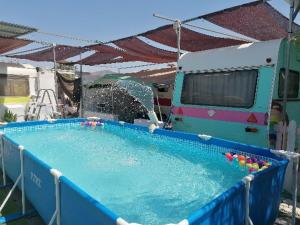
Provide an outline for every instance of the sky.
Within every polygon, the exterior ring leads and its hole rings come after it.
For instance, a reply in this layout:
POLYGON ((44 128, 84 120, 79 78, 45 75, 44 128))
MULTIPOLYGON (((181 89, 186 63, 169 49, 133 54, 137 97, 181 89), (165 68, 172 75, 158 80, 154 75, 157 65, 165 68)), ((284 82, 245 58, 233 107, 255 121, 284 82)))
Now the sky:
MULTIPOLYGON (((34 27, 44 32, 49 32, 78 37, 89 40, 108 41, 128 36, 146 31, 168 23, 169 22, 153 17, 153 13, 155 13, 172 18, 181 20, 201 15, 215 11, 249 2, 249 0, 177 0, 98 0, 28 0, 24 1, 16 0, 1 0, 0 5, 0 20, 3 21, 34 27)), ((49 36, 41 34, 32 34, 34 35, 24 36, 32 39, 73 45, 85 45, 90 44, 87 42, 77 41, 49 36)), ((271 0, 270 3, 278 10, 282 13, 287 16, 289 9, 289 5, 283 0, 271 0)), ((300 23, 299 17, 295 20, 300 23)))

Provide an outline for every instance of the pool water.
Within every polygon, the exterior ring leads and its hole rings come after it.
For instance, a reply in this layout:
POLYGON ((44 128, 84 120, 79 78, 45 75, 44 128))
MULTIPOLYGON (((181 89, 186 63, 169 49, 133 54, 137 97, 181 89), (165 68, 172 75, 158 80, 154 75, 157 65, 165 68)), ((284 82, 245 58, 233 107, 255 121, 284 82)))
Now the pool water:
POLYGON ((59 170, 67 177, 92 196, 125 220, 146 225, 154 225, 172 223, 177 223, 186 218, 193 212, 240 181, 248 173, 238 167, 229 163, 221 152, 230 151, 220 147, 167 137, 127 128, 107 124, 103 127, 92 128, 88 127, 81 127, 79 123, 71 125, 57 125, 35 128, 6 131, 6 135, 22 145, 40 159, 59 170))

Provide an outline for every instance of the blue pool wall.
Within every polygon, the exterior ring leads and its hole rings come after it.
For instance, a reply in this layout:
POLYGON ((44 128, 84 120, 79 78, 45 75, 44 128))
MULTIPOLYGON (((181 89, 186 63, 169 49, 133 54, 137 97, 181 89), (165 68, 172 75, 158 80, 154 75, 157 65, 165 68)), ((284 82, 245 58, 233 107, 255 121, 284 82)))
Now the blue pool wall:
MULTIPOLYGON (((284 178, 285 171, 288 161, 280 158, 270 152, 270 150, 214 138, 205 141, 199 138, 197 135, 158 129, 153 133, 155 134, 204 143, 208 145, 215 145, 242 152, 249 154, 253 154, 279 161, 271 167, 259 173, 254 173, 254 179, 251 183, 250 194, 250 216, 255 225, 272 225, 277 216, 280 199, 284 178)), ((94 199, 65 177, 61 176, 59 180, 60 188, 60 199, 61 221, 61 225, 116 225, 118 216, 94 199)), ((48 224, 55 210, 55 186, 54 179, 50 171, 51 167, 37 158, 28 151, 24 150, 23 157, 24 161, 25 193, 27 198, 32 204, 38 212, 46 224, 48 224)), ((190 225, 240 225, 245 223, 245 184, 241 181, 231 188, 186 218, 190 225)), ((4 159, 6 172, 10 179, 15 181, 20 173, 20 152, 18 143, 16 143, 5 135, 3 139, 4 145, 4 159)), ((60 120, 50 123, 46 121, 40 121, 17 123, 11 123, 3 128, 18 128, 32 126, 41 126, 53 124, 76 123, 85 121, 85 119, 68 119, 64 120, 60 120)), ((117 126, 148 132, 149 128, 130 124, 123 124, 113 121, 105 121, 105 123, 117 126)))

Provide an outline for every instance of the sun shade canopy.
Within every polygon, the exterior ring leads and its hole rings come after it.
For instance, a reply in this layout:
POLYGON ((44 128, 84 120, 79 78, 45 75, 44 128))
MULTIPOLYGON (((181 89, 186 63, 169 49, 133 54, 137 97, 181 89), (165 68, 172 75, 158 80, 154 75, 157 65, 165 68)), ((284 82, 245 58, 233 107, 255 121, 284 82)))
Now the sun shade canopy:
POLYGON ((20 48, 29 44, 33 42, 29 40, 20 39, 10 38, 1 38, 0 36, 0 54, 3 54, 9 52, 18 48, 20 48))
POLYGON ((88 65, 93 66, 91 65, 107 64, 114 63, 127 62, 132 61, 132 60, 125 57, 116 55, 114 54, 97 52, 79 61, 75 62, 75 64, 81 64, 88 65))
MULTIPOLYGON (((228 29, 249 37, 253 38, 257 40, 263 41, 282 38, 286 37, 288 32, 288 24, 289 20, 275 9, 269 4, 265 2, 261 1, 256 1, 250 3, 230 8, 220 11, 212 13, 199 17, 217 25, 228 29)), ((294 23, 294 31, 299 30, 299 25, 294 23)))
POLYGON ((36 30, 38 29, 30 27, 14 24, 1 21, 0 22, 0 37, 8 37, 13 38, 11 37, 16 37, 27 34, 34 32, 38 31, 36 30))
MULTIPOLYGON (((93 65, 138 61, 156 63, 164 63, 175 62, 177 59, 177 53, 173 51, 165 50, 148 43, 147 39, 170 47, 177 48, 177 37, 172 25, 167 25, 143 33, 109 42, 111 44, 98 44, 82 47, 75 47, 63 45, 59 45, 55 47, 56 53, 56 61, 63 63, 93 65), (95 51, 93 54, 79 61, 73 62, 65 62, 65 60, 90 50, 95 51)), ((229 8, 208 14, 199 16, 182 22, 188 22, 199 19, 203 19, 212 23, 250 38, 261 41, 264 41, 283 38, 287 36, 288 22, 287 18, 281 14, 269 4, 263 1, 255 1, 249 3, 229 8)), ((217 37, 201 33, 182 27, 181 34, 181 49, 187 51, 201 51, 238 45, 245 43, 244 39, 239 40, 227 38, 231 36, 217 37)), ((53 61, 53 48, 49 48, 43 50, 23 55, 10 55, 12 57, 37 61, 53 61)), ((15 48, 28 44, 21 40, 14 39, 15 41, 11 48, 6 43, 2 47, 2 52, 8 51, 15 48)), ((298 31, 300 26, 294 23, 294 31, 298 31)), ((13 27, 16 25, 8 24, 13 27)), ((16 26, 20 30, 20 26, 16 26)), ((34 31, 33 27, 30 31, 34 31)))
POLYGON ((154 63, 163 63, 172 62, 176 61, 176 53, 174 52, 168 51, 154 47, 139 39, 135 37, 131 37, 112 42, 118 47, 114 47, 107 45, 101 44, 90 46, 86 46, 90 49, 97 51, 97 52, 81 60, 76 62, 77 63, 88 65, 106 64, 115 63, 135 61, 149 62, 154 63))
MULTIPOLYGON (((55 57, 56 61, 61 61, 75 56, 88 50, 85 49, 80 47, 76 47, 63 45, 58 45, 56 46, 55 47, 55 57)), ((11 57, 17 58, 30 60, 35 61, 53 61, 54 59, 53 47, 44 50, 22 55, 14 55, 11 57)))
POLYGON ((175 80, 176 72, 176 68, 161 68, 163 69, 148 70, 144 70, 136 72, 129 73, 123 75, 128 75, 132 77, 137 78, 145 83, 150 84, 156 83, 161 84, 161 83, 166 84, 173 84, 175 80))
POLYGON ((156 62, 163 63, 172 62, 176 61, 177 54, 178 53, 169 51, 154 47, 141 40, 136 37, 129 37, 131 38, 120 39, 122 40, 114 41, 113 43, 124 50, 131 56, 144 58, 144 60, 149 59, 146 61, 152 62, 156 62))
MULTIPOLYGON (((182 27, 181 32, 181 49, 188 51, 201 51, 211 49, 237 45, 245 43, 244 41, 236 40, 233 39, 216 37, 196 32, 192 30, 182 27)), ((172 25, 166 25, 153 30, 147 32, 141 35, 149 39, 168 46, 175 48, 177 48, 177 37, 172 25)))

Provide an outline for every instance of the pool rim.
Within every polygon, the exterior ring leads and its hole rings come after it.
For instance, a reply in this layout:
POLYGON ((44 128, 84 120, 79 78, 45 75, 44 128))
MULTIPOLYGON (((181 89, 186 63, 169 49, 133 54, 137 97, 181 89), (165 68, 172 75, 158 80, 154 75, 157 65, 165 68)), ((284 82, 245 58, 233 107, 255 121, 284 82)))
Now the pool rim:
MULTIPOLYGON (((269 172, 277 167, 288 164, 288 159, 283 159, 277 156, 270 151, 270 149, 258 147, 253 145, 244 144, 236 142, 213 137, 208 140, 204 140, 200 138, 197 134, 193 134, 184 132, 176 131, 171 131, 160 129, 156 129, 153 134, 165 136, 182 139, 194 142, 199 142, 205 144, 211 144, 228 148, 238 148, 240 152, 244 152, 247 154, 261 156, 269 158, 276 160, 279 164, 274 165, 267 169, 258 173, 253 173, 254 179, 257 177, 269 172)), ((21 146, 10 138, 5 135, 5 129, 14 128, 18 128, 40 125, 50 125, 72 123, 78 123, 88 121, 84 118, 77 118, 75 119, 60 119, 53 121, 39 121, 17 122, 9 123, 0 127, 0 132, 4 131, 3 137, 7 139, 13 144, 17 146, 21 146)), ((207 209, 217 204, 226 198, 226 196, 232 194, 236 188, 245 185, 243 181, 239 181, 229 189, 223 192, 215 198, 214 198, 206 204, 190 214, 188 218, 181 220, 183 221, 187 220, 190 225, 195 219, 203 216, 210 211, 207 209)), ((114 212, 90 195, 76 184, 63 175, 59 178, 66 182, 73 188, 81 195, 86 198, 97 208, 109 216, 112 220, 116 221, 116 224, 122 224, 117 221, 120 219, 114 212)), ((106 120, 102 120, 106 123, 116 126, 137 130, 145 132, 149 132, 148 128, 146 127, 133 124, 124 123, 120 123, 116 121, 106 120)), ((29 149, 23 149, 26 151, 37 160, 45 166, 51 169, 52 167, 38 158, 39 157, 34 156, 29 149)))

